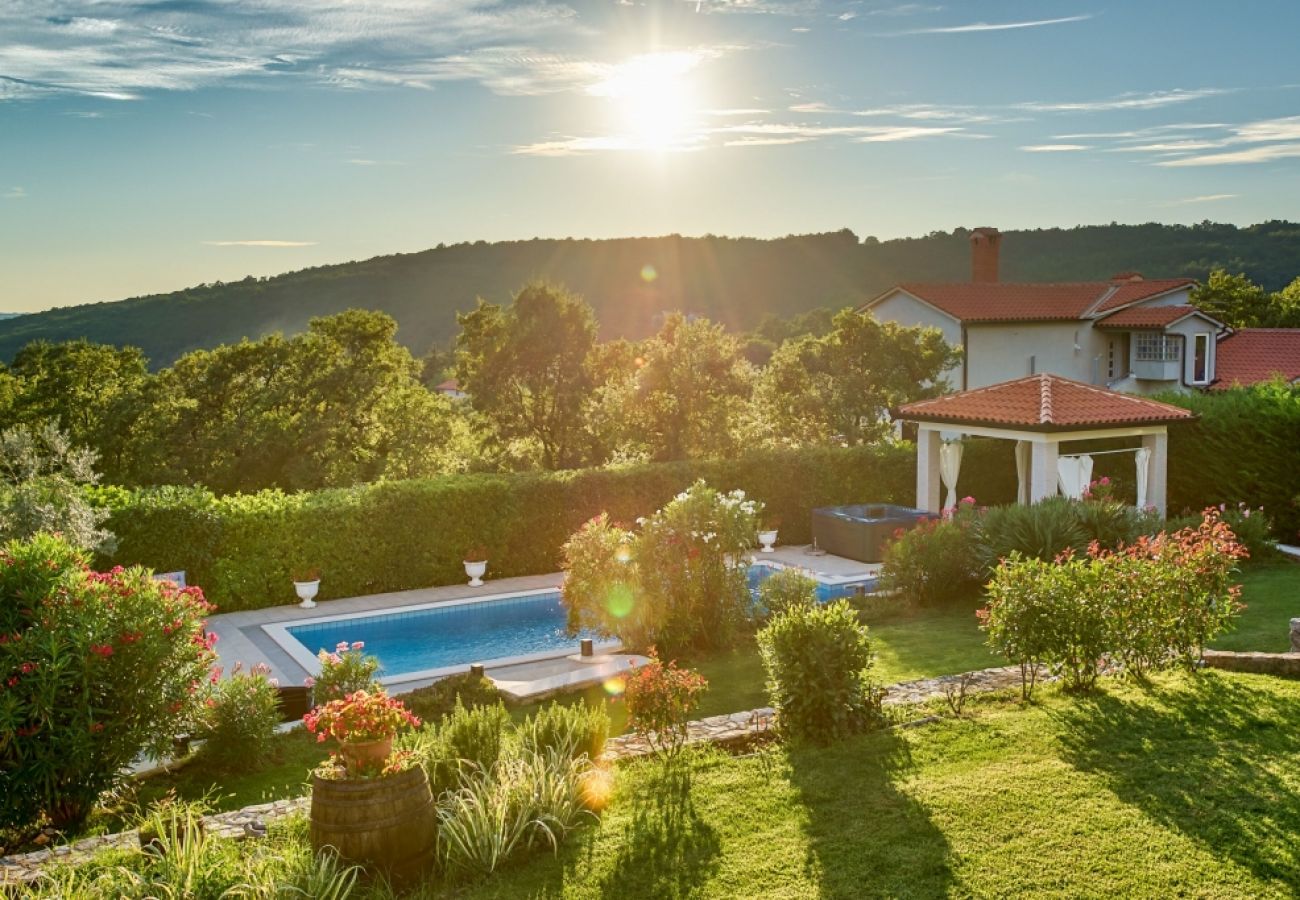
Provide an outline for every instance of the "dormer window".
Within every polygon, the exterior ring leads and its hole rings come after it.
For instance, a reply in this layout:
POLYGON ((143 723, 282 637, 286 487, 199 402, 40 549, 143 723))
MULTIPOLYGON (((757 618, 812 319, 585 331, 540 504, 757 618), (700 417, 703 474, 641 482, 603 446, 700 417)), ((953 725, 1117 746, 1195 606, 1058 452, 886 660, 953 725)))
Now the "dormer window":
POLYGON ((1178 337, 1160 332, 1139 332, 1134 335, 1136 360, 1140 362, 1177 362, 1180 358, 1180 341, 1178 337))

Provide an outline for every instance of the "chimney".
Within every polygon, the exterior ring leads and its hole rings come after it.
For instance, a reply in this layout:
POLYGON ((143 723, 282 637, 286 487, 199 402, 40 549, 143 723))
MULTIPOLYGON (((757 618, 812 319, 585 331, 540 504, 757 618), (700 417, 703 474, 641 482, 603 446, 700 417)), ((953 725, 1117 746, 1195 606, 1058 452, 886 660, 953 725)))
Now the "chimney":
POLYGON ((972 257, 972 273, 971 280, 975 282, 996 283, 998 279, 1000 233, 996 228, 988 227, 973 228, 970 236, 972 257))

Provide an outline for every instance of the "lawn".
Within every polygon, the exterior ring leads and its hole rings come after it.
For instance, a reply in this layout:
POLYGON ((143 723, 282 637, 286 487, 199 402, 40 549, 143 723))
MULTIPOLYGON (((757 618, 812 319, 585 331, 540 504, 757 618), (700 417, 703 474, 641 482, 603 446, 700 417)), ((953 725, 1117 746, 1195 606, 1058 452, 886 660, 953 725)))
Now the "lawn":
MULTIPOLYGON (((1005 663, 987 651, 971 605, 957 609, 926 610, 867 618, 877 655, 875 676, 884 684, 976 669, 1005 663)), ((304 792, 308 770, 324 758, 325 750, 303 732, 283 735, 277 742, 278 759, 269 767, 219 774, 199 765, 143 782, 135 802, 148 802, 172 790, 187 800, 208 796, 215 808, 225 810, 304 792)), ((1300 614, 1300 565, 1281 563, 1249 568, 1244 575, 1243 599, 1246 605, 1235 630, 1214 643, 1224 649, 1285 650, 1288 642, 1289 617, 1300 614)), ((694 663, 711 681, 698 714, 702 716, 741 711, 767 705, 763 667, 751 638, 741 649, 694 663)), ((609 706, 615 734, 626 730, 626 714, 621 702, 609 706)), ((570 699, 597 703, 608 695, 599 687, 570 699)), ((517 720, 536 709, 532 704, 511 710, 517 720)))
POLYGON ((621 768, 615 794, 601 824, 582 833, 556 857, 540 855, 477 886, 471 897, 924 897, 969 896, 1149 897, 1292 897, 1300 880, 1300 716, 1300 682, 1208 671, 1196 676, 1166 675, 1147 688, 1107 679, 1097 695, 1078 699, 1048 688, 1035 705, 1025 707, 1009 696, 972 700, 967 717, 922 728, 872 734, 825 749, 770 750, 738 759, 711 752, 673 775, 651 761, 621 768))

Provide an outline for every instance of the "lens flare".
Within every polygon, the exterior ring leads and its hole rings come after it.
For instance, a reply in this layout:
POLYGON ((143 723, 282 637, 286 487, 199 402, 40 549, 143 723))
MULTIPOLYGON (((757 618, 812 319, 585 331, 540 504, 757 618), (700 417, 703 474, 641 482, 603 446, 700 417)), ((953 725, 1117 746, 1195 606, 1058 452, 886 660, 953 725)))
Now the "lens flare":
POLYGON ((631 550, 629 546, 625 544, 621 544, 616 550, 614 555, 616 560, 621 563, 626 563, 631 561, 631 550))
POLYGON ((619 697, 625 692, 626 686, 626 680, 620 676, 616 676, 606 679, 603 683, 603 687, 607 694, 613 697, 619 697))
POLYGON ((590 769, 582 779, 581 794, 584 805, 589 809, 595 812, 599 812, 607 806, 613 790, 614 780, 614 772, 607 766, 597 766, 590 769))
POLYGON ((652 283, 657 279, 658 275, 656 268, 650 264, 645 264, 641 270, 640 274, 643 281, 647 283, 652 283))
POLYGON ((610 615, 618 619, 624 618, 633 610, 634 602, 631 587, 624 584, 614 585, 606 599, 606 608, 610 615))

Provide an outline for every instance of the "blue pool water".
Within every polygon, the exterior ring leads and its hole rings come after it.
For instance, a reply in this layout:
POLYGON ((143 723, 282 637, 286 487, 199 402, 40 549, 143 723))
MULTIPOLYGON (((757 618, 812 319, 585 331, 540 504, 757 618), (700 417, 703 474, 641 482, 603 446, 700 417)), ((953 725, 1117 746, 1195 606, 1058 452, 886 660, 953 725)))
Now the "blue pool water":
MULTIPOLYGON (((332 651, 341 642, 364 641, 366 653, 378 657, 384 677, 534 654, 577 652, 579 639, 597 637, 586 630, 572 637, 566 633, 566 616, 558 591, 530 595, 405 611, 397 611, 288 627, 287 632, 313 654, 323 649, 332 651)), ((875 579, 841 585, 820 584, 816 592, 821 602, 874 589, 875 579)), ((749 568, 749 582, 752 593, 777 567, 757 563, 749 568)))

